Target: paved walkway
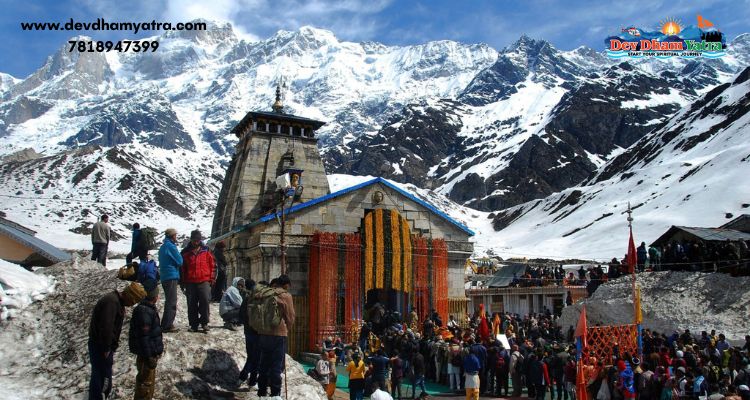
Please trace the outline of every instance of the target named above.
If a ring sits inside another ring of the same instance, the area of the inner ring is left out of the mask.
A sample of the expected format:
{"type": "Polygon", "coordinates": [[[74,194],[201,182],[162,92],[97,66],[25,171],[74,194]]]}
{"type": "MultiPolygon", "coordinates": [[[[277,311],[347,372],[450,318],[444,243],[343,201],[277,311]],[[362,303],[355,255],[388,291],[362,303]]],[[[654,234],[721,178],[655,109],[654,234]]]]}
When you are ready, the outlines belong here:
{"type": "MultiPolygon", "coordinates": [[[[438,398],[442,400],[465,400],[466,396],[464,395],[440,394],[430,395],[429,399],[430,398],[438,398]]],[[[337,390],[334,396],[334,400],[349,400],[349,394],[341,390],[337,390]]],[[[481,396],[480,399],[501,399],[524,400],[530,400],[526,397],[499,397],[501,398],[490,396],[481,396]]],[[[403,399],[412,399],[409,397],[403,397],[403,399]]]]}
{"type": "MultiPolygon", "coordinates": [[[[448,386],[436,384],[427,380],[426,385],[429,394],[429,398],[438,398],[444,400],[465,400],[465,394],[458,395],[451,392],[448,386]]],[[[344,366],[337,366],[337,389],[334,396],[334,400],[348,400],[350,395],[346,389],[348,386],[348,377],[344,366]]],[[[530,398],[524,397],[506,397],[480,396],[481,399],[500,399],[523,400],[527,400],[530,398]]],[[[406,389],[409,388],[408,393],[411,396],[411,385],[404,384],[402,387],[403,395],[407,394],[406,389]]],[[[312,365],[303,363],[305,370],[312,368],[312,365]]],[[[411,399],[413,398],[404,396],[402,399],[411,399]]],[[[365,399],[370,398],[365,396],[365,399]]]]}

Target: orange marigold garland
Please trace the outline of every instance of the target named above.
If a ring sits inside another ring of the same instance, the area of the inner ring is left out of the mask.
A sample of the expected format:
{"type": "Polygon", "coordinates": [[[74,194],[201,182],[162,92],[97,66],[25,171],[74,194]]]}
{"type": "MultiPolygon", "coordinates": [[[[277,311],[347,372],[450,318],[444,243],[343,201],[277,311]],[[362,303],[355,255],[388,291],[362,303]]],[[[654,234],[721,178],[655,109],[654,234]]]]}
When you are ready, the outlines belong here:
{"type": "Polygon", "coordinates": [[[402,219],[399,213],[395,210],[391,210],[391,221],[392,255],[392,282],[391,287],[398,291],[402,290],[401,281],[402,283],[402,273],[401,260],[402,256],[400,230],[401,232],[401,221],[402,219]]]}
{"type": "Polygon", "coordinates": [[[393,251],[392,222],[392,212],[383,209],[383,256],[384,260],[383,279],[383,288],[386,294],[388,293],[388,289],[392,288],[393,264],[393,256],[392,258],[393,251]]]}
{"type": "Polygon", "coordinates": [[[433,273],[435,308],[443,321],[447,321],[448,313],[448,263],[447,246],[445,240],[441,239],[432,239],[433,273]]]}
{"type": "Polygon", "coordinates": [[[364,279],[364,291],[363,296],[366,296],[369,291],[373,288],[374,247],[373,242],[374,237],[373,234],[373,221],[374,213],[370,212],[365,216],[364,221],[364,266],[363,266],[365,274],[364,279]]]}
{"type": "Polygon", "coordinates": [[[319,296],[319,287],[320,245],[321,232],[315,232],[313,235],[310,248],[310,266],[308,272],[308,294],[309,320],[310,324],[309,333],[309,341],[308,345],[310,349],[316,349],[318,332],[316,331],[319,325],[318,316],[318,308],[319,302],[316,300],[319,296]]]}
{"type": "Polygon", "coordinates": [[[376,270],[375,275],[376,281],[374,287],[380,289],[384,288],[384,258],[385,249],[384,234],[383,211],[382,209],[375,209],[375,248],[376,252],[375,257],[375,264],[376,270]]]}
{"type": "Polygon", "coordinates": [[[402,235],[401,235],[403,247],[403,291],[407,293],[413,293],[412,286],[412,247],[411,240],[412,236],[410,232],[409,222],[404,217],[402,220],[402,235]]]}
{"type": "Polygon", "coordinates": [[[428,252],[426,239],[420,236],[413,236],[414,246],[413,254],[414,268],[414,302],[420,321],[424,321],[428,314],[429,310],[429,297],[428,288],[429,284],[428,267],[428,261],[427,256],[428,252]]]}
{"type": "Polygon", "coordinates": [[[338,260],[339,258],[338,237],[336,233],[325,232],[321,236],[321,255],[319,285],[321,289],[321,293],[319,309],[321,311],[321,334],[320,339],[326,336],[333,335],[336,331],[336,323],[338,296],[338,289],[337,285],[338,281],[338,260]]]}
{"type": "Polygon", "coordinates": [[[357,341],[356,334],[362,319],[362,313],[364,298],[362,291],[363,285],[362,277],[361,250],[361,237],[358,233],[344,234],[344,240],[346,248],[345,261],[345,306],[344,323],[345,337],[347,342],[357,341]]]}

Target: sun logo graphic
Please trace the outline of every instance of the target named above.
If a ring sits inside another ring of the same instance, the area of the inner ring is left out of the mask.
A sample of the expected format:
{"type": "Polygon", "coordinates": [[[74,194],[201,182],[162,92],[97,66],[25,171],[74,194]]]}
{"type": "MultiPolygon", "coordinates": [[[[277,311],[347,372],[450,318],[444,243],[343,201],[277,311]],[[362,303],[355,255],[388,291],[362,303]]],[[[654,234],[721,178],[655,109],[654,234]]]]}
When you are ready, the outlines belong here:
{"type": "Polygon", "coordinates": [[[678,35],[682,30],[683,25],[679,19],[673,18],[667,18],[667,19],[659,22],[658,28],[664,35],[671,36],[678,35]]]}

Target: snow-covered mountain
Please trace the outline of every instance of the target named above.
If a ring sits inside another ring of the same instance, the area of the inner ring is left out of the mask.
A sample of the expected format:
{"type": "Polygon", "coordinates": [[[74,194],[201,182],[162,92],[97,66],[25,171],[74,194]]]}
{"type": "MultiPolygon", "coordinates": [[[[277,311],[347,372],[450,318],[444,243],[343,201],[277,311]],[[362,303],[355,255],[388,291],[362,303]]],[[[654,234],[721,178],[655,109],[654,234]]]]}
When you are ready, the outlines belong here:
{"type": "MultiPolygon", "coordinates": [[[[387,176],[392,179],[432,188],[463,205],[486,211],[502,209],[530,200],[541,198],[581,182],[612,157],[631,145],[683,106],[692,102],[706,91],[740,71],[743,62],[732,56],[708,64],[701,61],[666,60],[674,69],[654,68],[652,60],[613,64],[600,54],[580,48],[570,52],[559,51],[547,42],[523,37],[502,51],[494,64],[478,74],[457,98],[426,101],[408,106],[392,117],[377,134],[362,136],[350,144],[352,157],[338,171],[387,176]]],[[[737,39],[738,43],[750,42],[750,38],[746,35],[737,39]]]]}
{"type": "Polygon", "coordinates": [[[225,172],[215,158],[186,150],[166,150],[147,145],[128,144],[105,148],[90,146],[64,151],[51,156],[0,164],[0,185],[6,189],[2,198],[3,210],[9,218],[26,226],[39,228],[37,236],[66,249],[87,249],[90,245],[91,227],[102,213],[108,213],[116,235],[111,250],[129,252],[129,229],[133,222],[165,229],[171,225],[183,235],[196,228],[208,229],[225,172]]]}
{"type": "MultiPolygon", "coordinates": [[[[725,58],[707,61],[671,60],[644,60],[632,63],[615,63],[596,51],[584,47],[562,52],[547,42],[524,36],[500,52],[485,45],[442,41],[399,47],[370,42],[356,43],[340,41],[331,32],[307,26],[292,32],[281,31],[269,39],[251,43],[238,38],[229,24],[208,23],[208,31],[170,32],[160,36],[157,53],[70,53],[64,45],[38,70],[22,80],[0,73],[0,180],[6,189],[0,209],[10,218],[37,229],[42,237],[67,248],[88,248],[87,229],[100,213],[109,212],[120,235],[126,236],[129,223],[142,220],[161,227],[167,223],[183,231],[200,227],[207,230],[227,163],[237,139],[227,132],[249,110],[269,110],[277,83],[283,85],[285,111],[328,123],[319,131],[319,145],[329,173],[382,176],[401,183],[442,205],[467,223],[476,218],[480,227],[490,227],[486,215],[575,187],[687,105],[729,79],[749,63],[750,35],[741,35],[732,42],[725,58]]],[[[125,239],[115,246],[127,248],[125,239]]]]}
{"type": "Polygon", "coordinates": [[[648,242],[656,239],[672,225],[717,227],[737,215],[750,212],[750,186],[746,184],[750,166],[750,70],[748,67],[731,82],[720,85],[682,109],[662,126],[654,130],[600,168],[594,177],[583,183],[543,199],[527,202],[493,215],[492,224],[499,232],[483,237],[485,248],[502,247],[510,254],[528,254],[608,259],[621,256],[627,248],[627,208],[629,202],[633,210],[635,240],[648,242]]]}

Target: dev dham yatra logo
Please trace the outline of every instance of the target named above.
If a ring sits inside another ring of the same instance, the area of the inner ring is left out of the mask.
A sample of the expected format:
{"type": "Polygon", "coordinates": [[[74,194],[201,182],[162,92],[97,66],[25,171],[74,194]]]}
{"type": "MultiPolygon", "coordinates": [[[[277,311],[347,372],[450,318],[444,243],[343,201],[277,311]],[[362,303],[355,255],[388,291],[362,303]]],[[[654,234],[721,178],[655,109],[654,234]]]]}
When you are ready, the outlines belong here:
{"type": "Polygon", "coordinates": [[[709,21],[698,15],[696,25],[683,26],[680,20],[669,18],[660,22],[656,30],[649,31],[633,26],[621,29],[620,33],[615,36],[610,36],[605,40],[607,56],[614,59],[625,58],[640,58],[644,57],[667,58],[675,57],[688,58],[696,58],[701,57],[710,59],[719,58],[725,55],[726,44],[724,34],[720,31],[709,21]]]}

